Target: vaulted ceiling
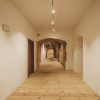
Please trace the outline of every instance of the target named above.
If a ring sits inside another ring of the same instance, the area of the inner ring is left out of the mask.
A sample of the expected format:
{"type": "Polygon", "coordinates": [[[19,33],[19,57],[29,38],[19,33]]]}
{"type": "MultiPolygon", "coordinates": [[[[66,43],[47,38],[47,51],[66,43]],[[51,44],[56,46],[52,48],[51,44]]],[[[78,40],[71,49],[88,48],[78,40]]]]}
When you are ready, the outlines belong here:
{"type": "MultiPolygon", "coordinates": [[[[76,24],[77,24],[80,19],[91,6],[93,4],[94,0],[54,0],[55,8],[56,11],[55,16],[55,23],[56,29],[67,30],[73,29],[76,24]]],[[[51,27],[51,0],[12,0],[24,15],[32,24],[35,29],[38,30],[42,30],[49,29],[50,31],[51,27]]]]}

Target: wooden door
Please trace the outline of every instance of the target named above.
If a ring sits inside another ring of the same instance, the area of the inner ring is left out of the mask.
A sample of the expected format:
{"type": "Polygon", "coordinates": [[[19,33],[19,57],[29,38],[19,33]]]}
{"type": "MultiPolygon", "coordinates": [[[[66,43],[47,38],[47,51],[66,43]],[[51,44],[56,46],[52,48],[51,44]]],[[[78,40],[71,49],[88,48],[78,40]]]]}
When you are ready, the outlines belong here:
{"type": "Polygon", "coordinates": [[[65,64],[67,59],[66,55],[67,57],[66,48],[66,43],[63,43],[63,62],[64,60],[63,65],[65,70],[65,64]]]}
{"type": "Polygon", "coordinates": [[[28,78],[29,76],[29,75],[33,73],[34,71],[34,42],[33,41],[28,39],[28,78]]]}

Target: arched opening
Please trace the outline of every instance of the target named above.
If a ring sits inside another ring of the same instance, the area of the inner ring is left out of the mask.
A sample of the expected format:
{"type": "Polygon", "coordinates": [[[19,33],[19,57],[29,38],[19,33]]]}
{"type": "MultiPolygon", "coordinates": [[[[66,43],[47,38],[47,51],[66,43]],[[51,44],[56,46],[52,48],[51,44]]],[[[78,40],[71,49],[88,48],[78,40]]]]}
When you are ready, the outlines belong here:
{"type": "Polygon", "coordinates": [[[44,39],[37,42],[37,69],[39,69],[41,65],[42,64],[46,62],[46,64],[48,60],[50,65],[51,62],[59,62],[63,67],[65,69],[66,55],[66,44],[68,44],[64,41],[59,39],[47,38],[48,39],[44,39]]]}

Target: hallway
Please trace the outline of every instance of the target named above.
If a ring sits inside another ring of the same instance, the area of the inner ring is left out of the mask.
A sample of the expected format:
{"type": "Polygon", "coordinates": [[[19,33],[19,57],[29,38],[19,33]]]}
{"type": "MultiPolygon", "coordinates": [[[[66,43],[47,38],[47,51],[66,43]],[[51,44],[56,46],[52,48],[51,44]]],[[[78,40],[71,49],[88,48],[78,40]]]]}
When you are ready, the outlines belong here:
{"type": "Polygon", "coordinates": [[[50,71],[51,72],[55,71],[64,70],[62,65],[60,64],[61,63],[56,60],[46,59],[45,61],[40,63],[39,71],[45,72],[43,71],[47,72],[50,71]],[[56,65],[56,66],[55,67],[55,65],[56,65]]]}
{"type": "Polygon", "coordinates": [[[55,61],[48,61],[47,65],[46,67],[46,62],[43,67],[43,63],[41,67],[35,74],[33,74],[13,93],[12,94],[7,100],[100,100],[99,97],[97,97],[94,91],[83,82],[81,75],[75,73],[71,71],[64,71],[64,70],[60,64],[59,62],[55,61]],[[54,66],[55,64],[56,66],[56,67],[54,66]],[[53,67],[50,67],[51,66],[53,67]]]}
{"type": "Polygon", "coordinates": [[[100,100],[100,41],[100,0],[0,0],[0,100],[16,100],[100,100]]]}

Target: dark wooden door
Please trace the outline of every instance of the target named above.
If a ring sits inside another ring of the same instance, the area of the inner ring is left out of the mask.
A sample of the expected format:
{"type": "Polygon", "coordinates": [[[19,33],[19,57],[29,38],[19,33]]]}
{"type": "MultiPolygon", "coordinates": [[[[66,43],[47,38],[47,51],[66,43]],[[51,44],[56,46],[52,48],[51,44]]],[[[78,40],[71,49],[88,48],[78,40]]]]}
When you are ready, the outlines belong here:
{"type": "Polygon", "coordinates": [[[28,39],[28,78],[29,76],[29,75],[33,73],[34,71],[34,42],[33,41],[28,39]]]}

